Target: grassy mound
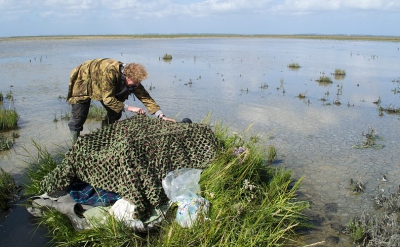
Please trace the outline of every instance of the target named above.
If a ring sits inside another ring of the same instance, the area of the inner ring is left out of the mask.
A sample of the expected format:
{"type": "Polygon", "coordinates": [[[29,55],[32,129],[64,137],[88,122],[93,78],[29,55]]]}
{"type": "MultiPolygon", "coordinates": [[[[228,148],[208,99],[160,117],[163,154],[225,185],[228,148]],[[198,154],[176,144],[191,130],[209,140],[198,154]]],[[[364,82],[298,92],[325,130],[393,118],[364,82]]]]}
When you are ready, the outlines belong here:
{"type": "MultiPolygon", "coordinates": [[[[228,135],[228,130],[219,124],[214,127],[219,143],[219,149],[217,157],[208,168],[202,172],[200,183],[202,196],[210,202],[211,206],[207,215],[199,214],[197,219],[191,228],[183,228],[174,221],[177,207],[173,206],[166,215],[166,219],[154,230],[145,234],[136,233],[123,223],[110,216],[102,223],[94,222],[95,227],[89,230],[75,231],[67,217],[56,211],[45,211],[44,216],[38,219],[39,224],[45,225],[49,230],[53,244],[65,246],[281,246],[289,244],[294,244],[293,239],[297,229],[306,225],[302,211],[309,206],[308,202],[296,200],[295,192],[301,181],[293,182],[290,171],[273,168],[268,165],[276,156],[275,149],[270,147],[262,149],[257,143],[258,138],[247,138],[243,135],[228,135]]],[[[32,194],[38,186],[32,184],[40,183],[40,178],[53,163],[49,161],[48,152],[39,152],[40,156],[32,167],[28,175],[33,178],[28,185],[32,194]],[[40,168],[42,162],[46,168],[40,168]]]]}

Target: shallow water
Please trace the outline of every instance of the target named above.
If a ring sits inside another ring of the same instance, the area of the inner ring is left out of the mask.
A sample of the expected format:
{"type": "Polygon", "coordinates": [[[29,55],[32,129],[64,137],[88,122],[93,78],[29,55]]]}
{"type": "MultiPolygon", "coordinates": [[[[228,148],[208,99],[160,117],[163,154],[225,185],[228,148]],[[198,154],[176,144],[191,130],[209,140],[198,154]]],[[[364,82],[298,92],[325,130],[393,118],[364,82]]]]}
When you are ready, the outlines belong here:
{"type": "MultiPolygon", "coordinates": [[[[244,38],[195,38],[183,39],[58,40],[0,41],[0,90],[4,95],[11,90],[14,98],[13,102],[4,101],[4,107],[15,108],[21,117],[18,123],[20,128],[15,131],[20,135],[12,150],[0,152],[1,167],[22,182],[28,153],[35,155],[32,139],[43,145],[51,152],[67,149],[70,144],[67,122],[60,120],[60,116],[69,110],[69,105],[58,96],[66,96],[70,71],[85,60],[102,57],[114,58],[124,62],[141,62],[149,71],[149,78],[143,82],[146,88],[155,87],[150,93],[161,106],[164,113],[179,120],[187,116],[197,123],[211,112],[211,123],[219,119],[230,126],[233,131],[243,131],[252,124],[251,133],[262,135],[265,145],[275,145],[279,159],[272,165],[285,167],[292,170],[294,178],[304,177],[300,193],[311,202],[312,217],[319,226],[319,230],[309,232],[302,240],[308,244],[326,240],[335,246],[352,246],[347,236],[340,234],[340,226],[346,224],[350,218],[371,207],[378,185],[388,193],[395,191],[400,183],[399,178],[399,115],[379,115],[378,108],[373,102],[380,98],[382,107],[400,107],[399,95],[391,90],[399,90],[400,43],[382,42],[244,38]],[[386,146],[380,150],[351,148],[361,140],[361,134],[366,132],[373,127],[384,140],[377,142],[386,146]],[[351,178],[367,181],[365,193],[357,195],[351,192],[349,182],[351,178]],[[316,80],[323,75],[329,76],[334,82],[330,85],[320,85],[316,80]],[[346,70],[346,77],[336,79],[331,75],[337,69],[346,70]],[[298,63],[302,68],[293,71],[286,66],[291,63],[298,63]],[[160,58],[166,53],[171,54],[174,58],[167,63],[160,58]],[[387,183],[380,181],[384,173],[388,179],[387,183]],[[297,97],[300,93],[305,93],[305,100],[297,97]],[[335,245],[331,241],[337,237],[340,241],[335,245]],[[52,122],[55,117],[61,121],[52,122]],[[337,100],[341,105],[332,104],[337,100]],[[325,96],[328,101],[321,101],[325,96]]],[[[99,127],[99,122],[85,123],[85,133],[99,127]]],[[[128,104],[141,105],[130,97],[128,104]]],[[[31,224],[28,218],[24,224],[31,224]]],[[[4,217],[0,222],[4,225],[4,217]]]]}

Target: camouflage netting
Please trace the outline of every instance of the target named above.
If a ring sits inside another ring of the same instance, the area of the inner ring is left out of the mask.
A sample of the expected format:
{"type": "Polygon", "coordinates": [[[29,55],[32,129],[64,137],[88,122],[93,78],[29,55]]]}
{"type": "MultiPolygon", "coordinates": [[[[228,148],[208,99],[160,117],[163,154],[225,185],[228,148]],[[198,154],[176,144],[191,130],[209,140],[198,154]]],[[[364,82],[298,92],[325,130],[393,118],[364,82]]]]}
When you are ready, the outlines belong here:
{"type": "Polygon", "coordinates": [[[80,137],[71,150],[67,152],[63,161],[50,173],[44,179],[41,183],[42,190],[50,194],[68,186],[73,181],[77,179],[81,181],[89,183],[94,187],[114,192],[136,205],[141,218],[146,216],[150,207],[155,207],[168,200],[162,188],[162,180],[170,171],[182,168],[206,168],[214,158],[216,153],[216,139],[214,133],[208,125],[194,123],[190,124],[182,123],[174,123],[139,115],[120,121],[91,133],[80,137]]]}

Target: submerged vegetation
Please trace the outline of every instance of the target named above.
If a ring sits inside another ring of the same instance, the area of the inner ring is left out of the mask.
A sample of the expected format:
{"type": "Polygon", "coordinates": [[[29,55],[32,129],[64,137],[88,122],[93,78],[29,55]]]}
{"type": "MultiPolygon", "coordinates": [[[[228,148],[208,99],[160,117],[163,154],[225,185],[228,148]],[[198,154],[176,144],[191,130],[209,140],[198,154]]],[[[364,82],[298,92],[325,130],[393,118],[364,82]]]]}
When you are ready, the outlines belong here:
{"type": "Polygon", "coordinates": [[[362,149],[368,148],[381,149],[385,146],[384,145],[376,143],[377,140],[382,140],[384,139],[377,135],[377,131],[373,128],[369,128],[366,134],[364,131],[361,135],[361,139],[357,144],[352,146],[353,148],[362,149]]]}
{"type": "MultiPolygon", "coordinates": [[[[145,234],[133,232],[128,226],[109,215],[103,223],[93,221],[93,228],[81,231],[75,231],[67,216],[55,211],[45,210],[43,216],[38,219],[38,224],[46,226],[49,230],[53,244],[71,246],[164,246],[283,246],[289,244],[296,244],[294,238],[297,229],[308,226],[302,211],[308,208],[308,202],[296,200],[296,191],[300,185],[301,179],[294,182],[289,171],[268,166],[277,157],[275,147],[261,148],[258,144],[259,138],[246,138],[246,133],[229,135],[228,128],[216,123],[215,130],[219,145],[217,158],[202,172],[200,182],[202,196],[210,202],[211,207],[207,215],[199,215],[191,228],[183,228],[174,221],[177,207],[173,206],[166,215],[166,219],[153,231],[145,234]]],[[[46,150],[37,145],[39,157],[32,159],[33,163],[28,172],[29,179],[26,193],[34,194],[40,191],[39,184],[42,178],[58,164],[46,150]]]]}

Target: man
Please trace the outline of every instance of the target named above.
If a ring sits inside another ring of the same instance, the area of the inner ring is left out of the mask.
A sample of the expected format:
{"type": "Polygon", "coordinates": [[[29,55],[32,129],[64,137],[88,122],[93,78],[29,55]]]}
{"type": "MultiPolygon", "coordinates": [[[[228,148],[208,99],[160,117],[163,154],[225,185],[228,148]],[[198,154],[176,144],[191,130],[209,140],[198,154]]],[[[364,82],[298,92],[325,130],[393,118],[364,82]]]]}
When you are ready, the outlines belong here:
{"type": "Polygon", "coordinates": [[[86,61],[71,71],[67,100],[72,106],[70,123],[68,124],[70,131],[73,144],[75,143],[80,133],[83,129],[83,125],[86,121],[90,106],[91,99],[100,101],[108,113],[102,123],[103,126],[113,123],[121,118],[123,111],[127,111],[134,112],[138,114],[146,114],[145,110],[141,108],[128,105],[123,103],[128,97],[132,93],[142,102],[150,113],[165,121],[175,122],[175,120],[166,117],[162,112],[159,105],[153,100],[141,83],[142,80],[146,79],[148,75],[146,70],[142,65],[134,63],[125,64],[119,61],[107,58],[102,59],[97,59],[86,61]]]}

